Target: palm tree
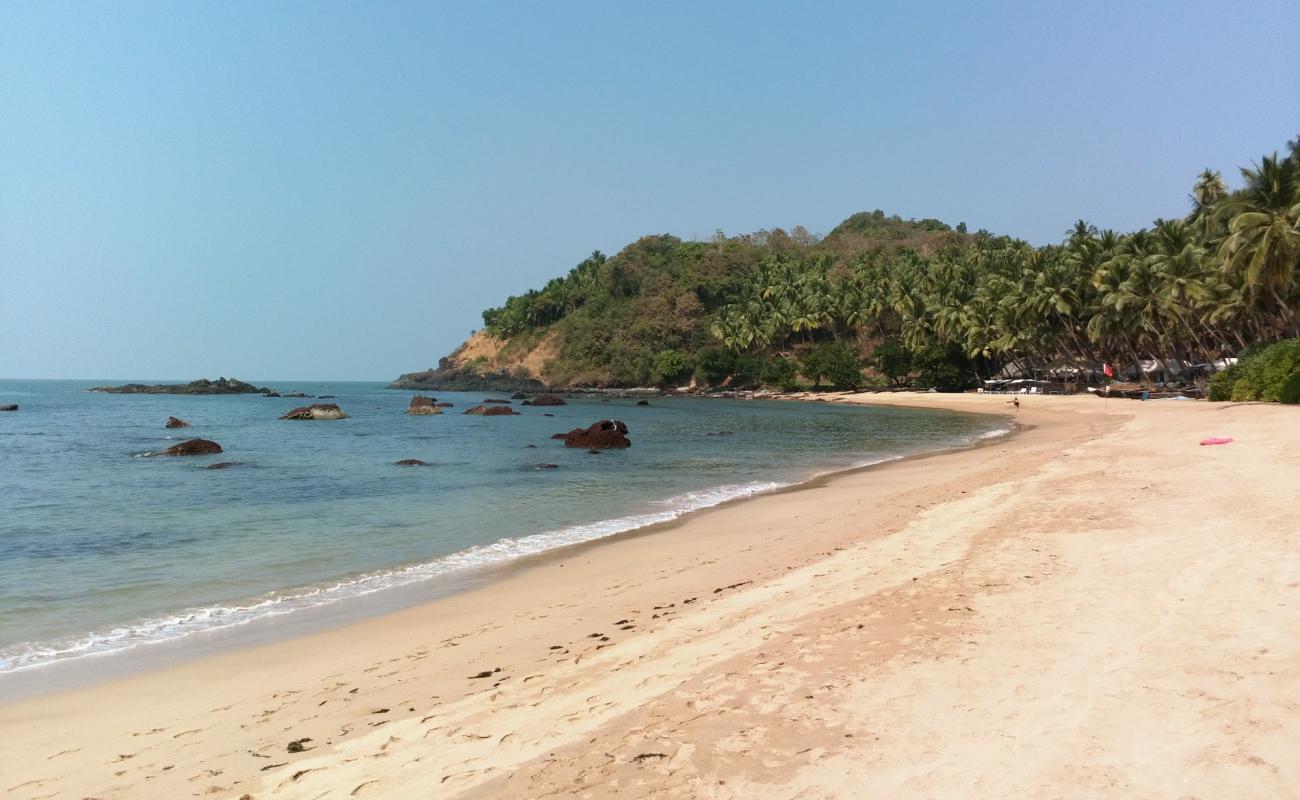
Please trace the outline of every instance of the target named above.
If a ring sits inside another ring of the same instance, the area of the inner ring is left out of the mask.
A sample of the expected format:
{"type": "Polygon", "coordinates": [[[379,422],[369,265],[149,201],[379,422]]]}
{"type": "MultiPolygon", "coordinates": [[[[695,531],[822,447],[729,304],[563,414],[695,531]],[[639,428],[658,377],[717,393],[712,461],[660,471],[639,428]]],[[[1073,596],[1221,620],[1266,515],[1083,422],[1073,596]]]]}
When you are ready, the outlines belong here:
{"type": "Polygon", "coordinates": [[[1272,157],[1264,157],[1256,168],[1242,170],[1246,185],[1221,207],[1220,213],[1227,219],[1228,234],[1220,246],[1218,253],[1224,269],[1243,274],[1249,287],[1268,291],[1284,318],[1290,323],[1294,314],[1282,296],[1292,289],[1300,253],[1300,163],[1292,159],[1279,159],[1275,153],[1272,157]]]}

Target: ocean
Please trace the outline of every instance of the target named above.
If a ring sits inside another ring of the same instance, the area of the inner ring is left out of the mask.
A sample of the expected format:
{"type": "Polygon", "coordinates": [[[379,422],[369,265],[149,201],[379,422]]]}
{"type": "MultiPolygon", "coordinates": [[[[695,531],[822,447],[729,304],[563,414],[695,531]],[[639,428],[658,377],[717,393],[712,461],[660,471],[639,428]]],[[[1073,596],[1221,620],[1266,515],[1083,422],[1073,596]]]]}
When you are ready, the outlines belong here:
{"type": "Polygon", "coordinates": [[[478,417],[461,413],[491,394],[439,393],[437,399],[455,404],[439,416],[405,416],[413,392],[388,390],[380,383],[256,381],[281,391],[333,396],[350,418],[337,421],[279,421],[281,413],[313,400],[244,396],[112,395],[85,391],[109,381],[0,381],[0,404],[18,403],[20,411],[0,413],[0,676],[115,653],[120,657],[162,642],[195,641],[329,606],[347,607],[366,598],[435,596],[519,558],[644,527],[725,502],[788,487],[828,473],[968,444],[1008,431],[1007,421],[952,412],[788,402],[652,396],[644,407],[633,398],[579,398],[558,407],[519,407],[520,416],[478,417]],[[608,418],[626,421],[633,447],[594,455],[551,439],[551,435],[608,418]],[[220,455],[169,458],[146,455],[190,437],[213,439],[226,450],[220,455]],[[192,428],[166,430],[167,416],[182,417],[192,428]],[[415,458],[427,466],[397,466],[394,461],[415,458]],[[224,470],[205,469],[216,462],[239,462],[224,470]]]}

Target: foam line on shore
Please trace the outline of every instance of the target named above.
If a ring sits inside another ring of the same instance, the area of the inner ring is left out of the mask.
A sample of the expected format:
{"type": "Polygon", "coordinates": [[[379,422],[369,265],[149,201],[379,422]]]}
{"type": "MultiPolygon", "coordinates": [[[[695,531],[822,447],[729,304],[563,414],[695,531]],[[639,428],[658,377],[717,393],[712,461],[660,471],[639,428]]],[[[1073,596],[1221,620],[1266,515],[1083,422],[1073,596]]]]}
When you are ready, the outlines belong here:
{"type": "Polygon", "coordinates": [[[136,647],[177,640],[196,634],[233,628],[269,617],[278,616],[433,579],[464,570],[490,566],[671,521],[691,512],[781,489],[795,484],[769,481],[759,481],[690,491],[652,504],[656,510],[478,545],[432,560],[397,568],[372,572],[332,583],[271,592],[242,604],[204,606],[99,631],[79,638],[50,643],[19,643],[0,651],[0,674],[39,667],[73,659],[124,652],[136,647]]]}

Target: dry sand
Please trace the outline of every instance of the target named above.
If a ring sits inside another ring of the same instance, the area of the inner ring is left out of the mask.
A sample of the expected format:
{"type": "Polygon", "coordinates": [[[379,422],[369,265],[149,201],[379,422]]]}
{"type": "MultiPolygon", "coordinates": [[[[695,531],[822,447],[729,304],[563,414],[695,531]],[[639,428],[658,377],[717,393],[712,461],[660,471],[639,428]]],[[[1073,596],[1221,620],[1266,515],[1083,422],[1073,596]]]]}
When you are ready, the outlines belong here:
{"type": "MultiPolygon", "coordinates": [[[[1275,406],[1030,397],[1019,412],[1024,432],[983,448],[895,463],[699,514],[666,528],[548,557],[488,587],[367,622],[0,708],[0,794],[8,798],[451,798],[1300,797],[1300,410],[1275,406]],[[1199,447],[1209,435],[1236,437],[1230,446],[1199,447]]],[[[1004,397],[864,394],[836,402],[883,402],[1009,414],[1004,397]]]]}

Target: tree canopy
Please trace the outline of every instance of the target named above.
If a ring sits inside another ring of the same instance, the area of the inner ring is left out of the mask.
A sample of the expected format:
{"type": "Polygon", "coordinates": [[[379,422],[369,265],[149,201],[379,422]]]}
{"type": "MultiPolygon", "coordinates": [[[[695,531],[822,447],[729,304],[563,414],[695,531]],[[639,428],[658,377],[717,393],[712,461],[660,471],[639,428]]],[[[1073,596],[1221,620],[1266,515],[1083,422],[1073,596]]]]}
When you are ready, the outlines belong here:
{"type": "Polygon", "coordinates": [[[932,220],[905,220],[877,211],[854,214],[821,239],[798,227],[688,242],[669,235],[643,237],[612,258],[596,252],[560,277],[482,314],[488,333],[507,338],[542,330],[558,332],[559,351],[545,369],[553,382],[621,385],[670,384],[694,377],[710,384],[794,383],[788,372],[797,361],[809,383],[831,376],[820,367],[832,360],[842,386],[860,383],[862,365],[873,365],[884,383],[959,388],[1015,359],[1125,364],[1152,358],[1205,362],[1248,346],[1299,334],[1297,268],[1300,258],[1300,140],[1298,136],[1283,155],[1272,154],[1241,170],[1242,187],[1231,191],[1218,173],[1207,169],[1192,182],[1188,215],[1124,234],[1077,221],[1064,231],[1061,243],[1036,248],[1023,241],[932,220]]]}

